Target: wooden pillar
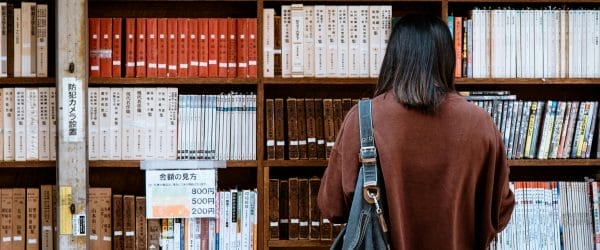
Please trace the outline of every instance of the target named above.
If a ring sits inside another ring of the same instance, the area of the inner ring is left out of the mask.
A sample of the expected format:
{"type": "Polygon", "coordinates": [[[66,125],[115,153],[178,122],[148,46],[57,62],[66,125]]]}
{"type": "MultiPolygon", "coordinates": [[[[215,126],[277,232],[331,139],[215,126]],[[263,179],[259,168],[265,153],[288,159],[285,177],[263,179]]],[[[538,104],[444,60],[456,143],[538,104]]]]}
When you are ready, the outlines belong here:
{"type": "Polygon", "coordinates": [[[81,234],[82,230],[73,226],[73,217],[86,215],[88,179],[86,139],[87,124],[86,111],[87,95],[87,50],[86,46],[87,36],[87,5],[85,0],[58,0],[56,16],[56,35],[57,39],[56,56],[56,83],[58,114],[57,120],[58,124],[57,189],[57,207],[56,211],[57,219],[57,249],[87,249],[87,237],[81,234]]]}

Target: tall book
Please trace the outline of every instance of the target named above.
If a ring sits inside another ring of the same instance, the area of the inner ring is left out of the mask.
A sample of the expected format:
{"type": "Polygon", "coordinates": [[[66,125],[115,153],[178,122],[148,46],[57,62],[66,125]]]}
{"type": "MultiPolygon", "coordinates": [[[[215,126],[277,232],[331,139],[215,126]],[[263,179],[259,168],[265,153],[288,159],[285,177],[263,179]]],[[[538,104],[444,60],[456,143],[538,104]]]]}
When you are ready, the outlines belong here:
{"type": "Polygon", "coordinates": [[[268,189],[269,195],[269,239],[276,239],[274,240],[280,239],[279,223],[280,219],[279,214],[279,203],[280,203],[279,199],[280,189],[279,191],[280,183],[279,179],[270,179],[269,182],[269,191],[268,189]]]}
{"type": "MultiPolygon", "coordinates": [[[[39,113],[39,129],[38,127],[39,134],[38,138],[39,152],[39,160],[44,161],[50,160],[50,127],[49,104],[49,88],[39,88],[39,101],[38,105],[39,113]]],[[[0,110],[1,113],[1,107],[0,110]]]]}
{"type": "Polygon", "coordinates": [[[142,99],[144,103],[142,107],[144,127],[142,140],[143,146],[144,151],[143,156],[144,159],[154,159],[156,156],[156,147],[155,143],[156,127],[156,88],[143,88],[142,99]]]}
{"type": "MultiPolygon", "coordinates": [[[[207,77],[218,77],[218,71],[219,67],[218,63],[219,43],[218,34],[219,24],[218,19],[211,18],[207,20],[208,24],[208,31],[207,29],[208,41],[207,46],[208,52],[208,73],[207,77]]],[[[240,43],[237,44],[240,46],[240,43]]],[[[240,27],[238,24],[238,28],[240,27]]]]}
{"type": "Polygon", "coordinates": [[[134,144],[135,132],[134,119],[135,100],[134,95],[135,93],[134,88],[122,88],[122,104],[121,129],[122,133],[121,138],[121,156],[123,160],[130,160],[134,158],[135,142],[134,144]]]}
{"type": "Polygon", "coordinates": [[[117,78],[122,77],[121,73],[121,69],[122,41],[122,18],[112,18],[113,33],[112,34],[112,76],[117,78]]]}
{"type": "Polygon", "coordinates": [[[23,188],[13,188],[13,197],[12,220],[12,249],[25,249],[26,243],[26,238],[26,190],[23,188]]]}
{"type": "Polygon", "coordinates": [[[291,48],[290,52],[291,62],[291,77],[304,77],[304,36],[303,31],[305,26],[304,23],[304,10],[302,4],[292,4],[290,7],[291,28],[290,35],[291,48]]]}
{"type": "Polygon", "coordinates": [[[237,33],[238,29],[237,28],[237,20],[232,18],[227,18],[227,40],[228,38],[227,45],[228,49],[227,58],[227,78],[235,78],[237,75],[237,59],[238,55],[237,48],[237,39],[238,41],[237,33]]]}
{"type": "Polygon", "coordinates": [[[25,116],[26,128],[26,160],[31,161],[39,159],[39,146],[38,142],[39,134],[39,103],[38,88],[34,87],[32,88],[26,88],[26,112],[25,116]]]}
{"type": "Polygon", "coordinates": [[[135,49],[136,43],[136,22],[135,18],[126,18],[125,21],[125,77],[135,77],[136,61],[136,47],[135,49]]]}
{"type": "Polygon", "coordinates": [[[258,29],[257,31],[258,24],[256,18],[248,18],[246,19],[248,26],[248,72],[247,77],[254,78],[258,77],[258,67],[257,63],[258,59],[258,29]]]}
{"type": "Polygon", "coordinates": [[[292,33],[291,35],[292,30],[291,15],[291,5],[281,5],[281,34],[282,38],[281,49],[281,61],[282,59],[281,67],[282,71],[281,76],[284,77],[291,77],[292,65],[291,47],[292,47],[291,41],[292,33]]]}
{"type": "Polygon", "coordinates": [[[112,192],[111,188],[99,188],[100,191],[99,196],[100,199],[99,204],[100,213],[99,230],[99,237],[98,242],[101,249],[111,249],[112,245],[112,205],[111,207],[112,199],[112,192]]]}
{"type": "Polygon", "coordinates": [[[35,77],[37,68],[36,61],[37,49],[36,40],[37,42],[36,34],[37,30],[36,23],[37,19],[36,18],[37,10],[35,2],[21,2],[21,43],[21,76],[28,77],[35,77]]]}
{"type": "Polygon", "coordinates": [[[315,75],[315,21],[314,17],[315,15],[314,10],[315,6],[303,6],[304,17],[303,37],[304,46],[303,65],[304,63],[303,75],[306,77],[314,77],[315,75]]]}
{"type": "Polygon", "coordinates": [[[22,30],[22,22],[21,24],[22,15],[21,8],[16,8],[16,6],[13,10],[13,41],[9,41],[13,44],[13,77],[22,77],[22,67],[21,63],[22,59],[22,36],[21,38],[22,30]]]}
{"type": "Polygon", "coordinates": [[[40,192],[39,188],[26,188],[26,231],[25,235],[26,249],[29,250],[39,250],[40,248],[40,192]]]}
{"type": "Polygon", "coordinates": [[[109,158],[113,160],[121,160],[122,156],[122,146],[121,142],[122,138],[122,99],[122,88],[110,88],[110,108],[109,117],[110,121],[109,130],[109,158]]]}
{"type": "Polygon", "coordinates": [[[90,18],[89,21],[89,65],[90,69],[89,74],[90,77],[99,77],[100,75],[100,18],[90,18]]]}
{"type": "Polygon", "coordinates": [[[284,240],[289,239],[289,228],[290,224],[289,209],[290,206],[289,201],[290,201],[289,183],[288,179],[280,179],[279,194],[279,233],[280,231],[279,239],[284,240]]]}
{"type": "Polygon", "coordinates": [[[327,69],[326,50],[326,33],[327,35],[326,26],[327,24],[325,20],[325,5],[315,5],[314,8],[314,39],[315,43],[314,47],[315,59],[315,63],[314,76],[319,77],[325,77],[327,69]]]}
{"type": "MultiPolygon", "coordinates": [[[[113,39],[112,35],[113,31],[113,26],[112,28],[113,23],[111,18],[100,18],[100,44],[99,48],[100,48],[98,55],[100,63],[100,77],[112,77],[112,50],[113,44],[112,46],[113,39]]],[[[39,51],[39,45],[38,48],[39,51]]]]}
{"type": "Polygon", "coordinates": [[[217,38],[218,42],[217,51],[217,62],[218,67],[217,76],[221,78],[227,77],[228,65],[228,34],[227,28],[228,24],[227,18],[217,18],[218,27],[217,32],[217,38]]]}
{"type": "Polygon", "coordinates": [[[15,125],[14,129],[15,133],[15,161],[25,161],[27,156],[27,141],[26,134],[27,130],[26,123],[26,114],[27,110],[26,101],[26,88],[14,88],[15,98],[15,125]]]}
{"type": "Polygon", "coordinates": [[[275,132],[275,159],[282,160],[284,159],[286,141],[285,143],[285,133],[284,126],[285,122],[284,109],[285,109],[284,104],[284,100],[280,98],[276,98],[274,102],[274,106],[275,132]]]}
{"type": "Polygon", "coordinates": [[[145,149],[144,138],[144,129],[146,124],[144,122],[145,120],[144,107],[146,103],[143,97],[144,88],[134,88],[134,92],[132,96],[133,104],[133,126],[133,159],[139,160],[144,158],[145,149]]]}
{"type": "Polygon", "coordinates": [[[317,203],[317,199],[320,186],[320,178],[316,177],[311,177],[309,180],[309,199],[308,203],[309,211],[309,239],[313,240],[321,238],[321,215],[320,210],[317,203]]]}
{"type": "Polygon", "coordinates": [[[89,218],[87,222],[87,228],[86,233],[88,237],[90,249],[95,250],[100,250],[101,246],[99,240],[100,233],[101,227],[101,220],[102,220],[100,212],[100,199],[99,188],[89,188],[88,195],[89,204],[88,207],[89,218]]]}
{"type": "Polygon", "coordinates": [[[157,37],[158,35],[157,42],[157,77],[167,77],[168,53],[168,23],[167,18],[157,18],[157,37]]]}
{"type": "Polygon", "coordinates": [[[136,228],[135,226],[136,236],[136,249],[148,249],[147,234],[147,230],[146,207],[146,197],[135,197],[135,222],[136,228]]]}
{"type": "Polygon", "coordinates": [[[178,41],[177,37],[178,27],[177,18],[168,18],[167,21],[167,73],[166,77],[172,78],[177,77],[178,69],[178,53],[177,55],[178,47],[178,41]]]}
{"type": "Polygon", "coordinates": [[[297,127],[298,149],[299,159],[307,159],[307,130],[305,104],[305,99],[301,98],[298,98],[296,103],[297,117],[297,127]]]}
{"type": "Polygon", "coordinates": [[[3,139],[3,161],[14,161],[15,159],[15,101],[14,88],[2,88],[3,114],[3,126],[4,130],[3,139]]]}
{"type": "Polygon", "coordinates": [[[124,250],[136,250],[136,234],[135,229],[136,231],[135,222],[135,197],[132,195],[123,195],[123,219],[124,241],[124,250]]]}
{"type": "Polygon", "coordinates": [[[288,210],[289,208],[289,236],[288,236],[290,240],[295,240],[299,239],[299,228],[300,224],[299,215],[299,178],[293,177],[288,179],[288,185],[289,185],[288,189],[289,195],[288,199],[289,205],[288,210]]]}
{"type": "Polygon", "coordinates": [[[49,118],[50,144],[49,142],[50,148],[50,160],[56,160],[57,152],[57,110],[56,103],[57,99],[56,92],[56,88],[52,87],[49,90],[48,107],[49,105],[49,118]]]}
{"type": "Polygon", "coordinates": [[[337,68],[337,77],[349,77],[349,61],[350,57],[349,52],[349,25],[351,21],[349,19],[348,6],[342,5],[337,7],[337,15],[338,19],[337,21],[338,25],[337,38],[338,47],[337,60],[338,61],[337,68]]]}
{"type": "Polygon", "coordinates": [[[369,8],[369,71],[369,77],[378,77],[379,73],[379,69],[383,55],[380,41],[381,39],[381,29],[382,25],[381,14],[381,6],[375,5],[371,5],[369,8]]]}
{"type": "Polygon", "coordinates": [[[324,104],[323,99],[315,99],[314,103],[315,105],[315,132],[317,144],[317,159],[326,159],[326,148],[325,133],[324,131],[326,126],[325,125],[323,105],[324,104]]]}
{"type": "Polygon", "coordinates": [[[53,205],[54,201],[53,190],[53,185],[41,185],[40,190],[40,200],[41,214],[40,218],[41,228],[41,246],[43,250],[47,250],[54,249],[53,215],[54,214],[53,205]]]}
{"type": "Polygon", "coordinates": [[[12,249],[13,229],[13,189],[9,188],[3,188],[0,190],[1,194],[0,200],[2,201],[0,213],[0,237],[2,240],[0,243],[0,249],[12,249]]]}
{"type": "Polygon", "coordinates": [[[300,240],[305,239],[305,240],[309,238],[309,233],[310,229],[309,220],[310,220],[309,216],[311,208],[310,207],[309,184],[309,180],[306,178],[299,178],[298,183],[298,211],[299,227],[299,231],[298,236],[300,240]]]}
{"type": "Polygon", "coordinates": [[[99,92],[99,88],[88,88],[88,150],[88,160],[99,160],[99,144],[98,146],[99,138],[99,119],[98,114],[99,92]]]}
{"type": "Polygon", "coordinates": [[[198,29],[199,39],[198,43],[199,57],[199,71],[198,73],[199,77],[208,77],[209,53],[209,18],[200,18],[198,21],[198,29]]]}
{"type": "Polygon", "coordinates": [[[36,44],[36,77],[48,77],[48,4],[36,4],[36,19],[37,17],[36,26],[36,44]]]}
{"type": "Polygon", "coordinates": [[[338,65],[339,64],[338,57],[339,43],[338,36],[338,32],[342,32],[339,30],[338,15],[337,6],[326,6],[325,19],[326,27],[325,25],[326,37],[326,48],[325,52],[326,64],[326,77],[337,77],[338,65]]]}
{"type": "Polygon", "coordinates": [[[177,18],[177,54],[178,70],[177,74],[180,78],[184,78],[188,77],[189,60],[188,59],[188,44],[189,28],[188,30],[189,18],[177,18]]]}
{"type": "Polygon", "coordinates": [[[189,68],[187,77],[194,78],[199,77],[199,42],[198,44],[199,38],[199,20],[195,18],[189,19],[188,24],[188,62],[189,68]]]}
{"type": "Polygon", "coordinates": [[[244,18],[239,18],[241,19],[237,19],[237,35],[238,39],[236,43],[237,43],[237,78],[248,78],[249,45],[249,26],[248,19],[244,18]]]}
{"type": "Polygon", "coordinates": [[[113,194],[112,199],[112,218],[113,240],[113,247],[112,249],[116,250],[120,250],[124,249],[123,220],[123,195],[117,194],[113,194]]]}
{"type": "Polygon", "coordinates": [[[323,110],[324,132],[325,143],[326,145],[325,152],[325,156],[328,160],[335,142],[336,131],[334,103],[332,99],[323,99],[323,110]]]}
{"type": "MultiPolygon", "coordinates": [[[[0,23],[1,21],[0,30],[0,77],[8,77],[8,54],[9,32],[8,27],[9,27],[8,23],[9,19],[9,13],[11,18],[13,16],[11,12],[13,11],[6,2],[2,2],[0,5],[0,23]]],[[[12,43],[12,41],[9,42],[12,43]]]]}
{"type": "Polygon", "coordinates": [[[146,18],[146,60],[147,64],[146,75],[149,78],[154,78],[158,77],[158,42],[159,38],[158,31],[158,18],[146,18]]]}
{"type": "Polygon", "coordinates": [[[286,100],[287,118],[287,122],[288,148],[288,158],[291,160],[295,160],[299,159],[298,136],[298,129],[297,110],[296,105],[297,103],[295,98],[289,98],[286,100]]]}
{"type": "Polygon", "coordinates": [[[307,158],[312,160],[317,159],[317,142],[316,129],[317,123],[316,125],[315,103],[315,99],[307,98],[305,101],[306,125],[306,131],[307,153],[307,158]]]}
{"type": "Polygon", "coordinates": [[[146,77],[146,36],[146,18],[136,18],[135,31],[136,35],[135,42],[135,77],[146,77]]]}
{"type": "Polygon", "coordinates": [[[111,137],[110,135],[111,119],[110,121],[111,101],[111,92],[110,88],[106,87],[102,87],[98,89],[98,155],[98,159],[102,160],[106,160],[110,158],[111,145],[110,142],[111,137]]]}
{"type": "Polygon", "coordinates": [[[266,142],[267,160],[275,160],[275,130],[274,103],[274,99],[266,99],[265,105],[266,135],[266,142]]]}
{"type": "Polygon", "coordinates": [[[275,19],[275,10],[272,8],[263,8],[263,37],[262,41],[263,51],[263,77],[274,77],[274,67],[275,62],[274,55],[275,31],[275,25],[274,21],[275,19]]]}

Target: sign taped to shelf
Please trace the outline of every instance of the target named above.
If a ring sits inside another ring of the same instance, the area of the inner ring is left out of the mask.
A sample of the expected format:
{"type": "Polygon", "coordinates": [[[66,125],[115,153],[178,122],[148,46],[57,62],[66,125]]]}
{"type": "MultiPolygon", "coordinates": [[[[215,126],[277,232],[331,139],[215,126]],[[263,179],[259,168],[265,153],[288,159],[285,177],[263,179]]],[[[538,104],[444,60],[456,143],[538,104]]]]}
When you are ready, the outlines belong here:
{"type": "Polygon", "coordinates": [[[216,185],[217,177],[216,170],[212,169],[204,169],[170,170],[167,169],[163,170],[146,170],[146,212],[147,218],[214,218],[216,213],[216,185]]]}
{"type": "Polygon", "coordinates": [[[150,170],[173,169],[171,170],[180,169],[211,169],[226,168],[226,161],[202,160],[142,160],[140,166],[141,170],[150,170]]]}
{"type": "Polygon", "coordinates": [[[66,131],[62,138],[64,142],[83,142],[84,133],[83,128],[84,123],[83,118],[83,99],[82,80],[74,77],[64,77],[62,83],[62,102],[58,112],[61,112],[62,121],[60,124],[60,131],[66,131]]]}

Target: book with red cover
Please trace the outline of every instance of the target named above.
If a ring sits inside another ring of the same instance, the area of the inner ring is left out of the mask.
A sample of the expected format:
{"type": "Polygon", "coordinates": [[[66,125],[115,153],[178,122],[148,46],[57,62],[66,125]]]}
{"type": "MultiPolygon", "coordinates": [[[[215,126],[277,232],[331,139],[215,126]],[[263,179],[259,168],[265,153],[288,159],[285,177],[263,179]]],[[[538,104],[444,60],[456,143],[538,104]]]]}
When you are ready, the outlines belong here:
{"type": "Polygon", "coordinates": [[[157,32],[158,36],[157,45],[157,77],[167,77],[167,66],[168,58],[167,60],[168,40],[168,27],[167,29],[168,23],[167,18],[158,18],[157,23],[157,32]]]}
{"type": "Polygon", "coordinates": [[[89,77],[100,77],[100,59],[99,55],[100,45],[100,18],[89,18],[89,64],[90,68],[89,77]]]}
{"type": "Polygon", "coordinates": [[[189,68],[188,61],[188,26],[189,18],[177,18],[178,42],[178,77],[183,78],[188,77],[188,66],[189,68]]]}
{"type": "Polygon", "coordinates": [[[257,43],[258,45],[257,28],[257,19],[253,18],[247,18],[248,28],[248,66],[248,77],[253,78],[257,78],[257,72],[258,48],[257,43]]]}
{"type": "Polygon", "coordinates": [[[227,54],[228,54],[228,31],[227,33],[228,22],[226,18],[218,18],[218,44],[219,42],[218,51],[218,77],[223,78],[227,77],[228,58],[227,54]]]}
{"type": "Polygon", "coordinates": [[[198,44],[199,64],[199,77],[208,77],[209,75],[208,71],[209,51],[209,18],[201,18],[198,20],[199,38],[198,44]]]}
{"type": "Polygon", "coordinates": [[[454,35],[455,57],[455,70],[454,77],[458,78],[462,77],[462,54],[463,44],[462,46],[463,38],[462,30],[463,22],[462,17],[458,16],[454,16],[454,35]]]}
{"type": "Polygon", "coordinates": [[[135,49],[136,54],[135,59],[136,57],[136,68],[135,73],[136,77],[142,77],[142,78],[146,77],[146,18],[137,18],[136,21],[136,51],[135,49]]]}
{"type": "Polygon", "coordinates": [[[178,31],[178,24],[176,18],[168,18],[167,21],[167,77],[174,78],[178,76],[178,52],[177,54],[178,48],[178,41],[177,37],[178,31]]]}
{"type": "Polygon", "coordinates": [[[199,29],[198,25],[199,19],[193,18],[188,20],[188,38],[187,43],[188,47],[188,73],[187,77],[192,78],[197,78],[198,76],[199,65],[198,36],[199,29]]]}
{"type": "Polygon", "coordinates": [[[100,18],[100,51],[99,55],[100,61],[100,77],[112,77],[112,39],[113,41],[112,34],[113,30],[112,29],[112,18],[100,18]]]}
{"type": "Polygon", "coordinates": [[[112,76],[117,78],[121,78],[121,69],[122,63],[121,65],[122,42],[122,18],[112,18],[112,23],[113,21],[112,27],[113,31],[112,36],[113,37],[112,44],[112,76]]]}
{"type": "Polygon", "coordinates": [[[147,18],[146,21],[146,53],[147,69],[146,74],[147,72],[147,77],[152,78],[156,78],[158,75],[158,45],[157,22],[157,18],[147,18]]]}
{"type": "Polygon", "coordinates": [[[237,20],[237,34],[238,38],[237,45],[237,55],[238,59],[237,78],[248,78],[248,22],[246,18],[241,18],[237,20]]]}
{"type": "Polygon", "coordinates": [[[228,25],[227,29],[228,33],[228,52],[227,56],[228,58],[227,71],[227,78],[235,78],[237,75],[237,23],[236,19],[229,18],[227,19],[228,25]]]}
{"type": "Polygon", "coordinates": [[[208,21],[208,77],[218,77],[219,65],[218,66],[219,44],[218,34],[219,26],[219,19],[214,18],[210,18],[208,21]]]}
{"type": "Polygon", "coordinates": [[[135,77],[135,66],[136,66],[135,62],[136,58],[135,47],[136,42],[135,35],[136,31],[134,30],[136,25],[135,18],[126,18],[125,21],[126,22],[125,29],[126,36],[125,45],[125,77],[135,77]]]}

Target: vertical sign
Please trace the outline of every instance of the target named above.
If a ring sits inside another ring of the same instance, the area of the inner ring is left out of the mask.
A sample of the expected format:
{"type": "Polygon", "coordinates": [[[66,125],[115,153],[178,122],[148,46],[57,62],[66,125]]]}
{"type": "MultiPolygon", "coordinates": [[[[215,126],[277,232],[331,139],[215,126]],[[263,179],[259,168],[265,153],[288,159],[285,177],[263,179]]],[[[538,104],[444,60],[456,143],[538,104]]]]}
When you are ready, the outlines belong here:
{"type": "Polygon", "coordinates": [[[60,123],[60,127],[61,131],[65,131],[66,133],[62,139],[66,142],[82,142],[84,134],[83,127],[83,98],[82,83],[81,79],[77,79],[74,77],[65,77],[62,82],[63,100],[62,108],[63,107],[62,123],[60,123]]]}

